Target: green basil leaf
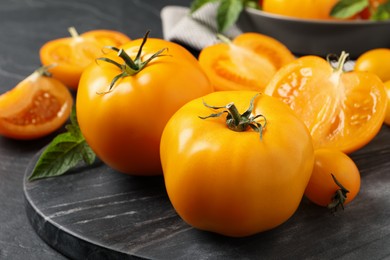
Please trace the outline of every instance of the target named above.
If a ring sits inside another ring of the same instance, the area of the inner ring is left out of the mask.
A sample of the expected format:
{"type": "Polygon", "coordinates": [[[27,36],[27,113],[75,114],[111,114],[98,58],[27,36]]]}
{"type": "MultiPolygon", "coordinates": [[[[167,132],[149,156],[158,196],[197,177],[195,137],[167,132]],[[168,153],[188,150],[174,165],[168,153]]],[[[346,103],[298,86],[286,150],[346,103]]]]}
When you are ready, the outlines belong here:
{"type": "Polygon", "coordinates": [[[71,117],[71,124],[66,126],[67,132],[57,135],[45,149],[40,156],[31,174],[28,179],[29,181],[62,175],[79,164],[79,163],[83,161],[90,166],[95,160],[96,156],[95,154],[86,142],[77,123],[75,110],[73,110],[71,117]]]}
{"type": "Polygon", "coordinates": [[[218,7],[217,16],[217,20],[218,30],[219,32],[223,32],[230,27],[238,20],[239,16],[242,11],[244,7],[244,2],[241,0],[221,0],[220,2],[220,6],[218,7]]]}
{"type": "Polygon", "coordinates": [[[378,6],[377,10],[373,13],[370,19],[370,20],[379,21],[389,20],[390,18],[390,3],[389,1],[387,2],[382,4],[378,6]]]}
{"type": "Polygon", "coordinates": [[[204,5],[208,3],[211,3],[219,1],[220,0],[194,0],[191,4],[190,8],[190,12],[192,13],[199,9],[200,8],[204,5]]]}
{"type": "Polygon", "coordinates": [[[369,1],[367,0],[340,0],[332,9],[330,15],[333,17],[343,19],[349,18],[355,15],[361,11],[365,8],[369,6],[369,1]]]}

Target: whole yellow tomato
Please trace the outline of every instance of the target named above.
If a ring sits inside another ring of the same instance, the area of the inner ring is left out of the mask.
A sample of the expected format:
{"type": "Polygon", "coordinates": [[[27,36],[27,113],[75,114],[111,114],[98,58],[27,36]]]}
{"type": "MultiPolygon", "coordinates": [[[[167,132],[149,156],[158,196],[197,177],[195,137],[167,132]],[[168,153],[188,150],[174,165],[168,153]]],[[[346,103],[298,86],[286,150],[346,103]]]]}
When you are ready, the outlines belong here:
{"type": "Polygon", "coordinates": [[[333,7],[339,0],[264,0],[262,7],[265,12],[267,12],[292,17],[310,19],[331,19],[330,12],[333,7]]]}
{"type": "Polygon", "coordinates": [[[319,149],[315,151],[315,161],[312,175],[305,191],[305,196],[314,203],[321,206],[326,206],[335,211],[339,206],[343,207],[354,199],[357,195],[360,189],[360,185],[361,183],[359,170],[353,160],[347,155],[339,150],[331,149],[319,149]]]}
{"type": "Polygon", "coordinates": [[[284,222],[296,211],[310,177],[314,161],[314,152],[310,134],[305,126],[285,104],[273,97],[260,95],[253,91],[222,91],[213,93],[189,102],[176,112],[165,127],[161,141],[161,159],[167,192],[174,208],[184,221],[197,228],[235,237],[247,236],[276,227],[284,222]],[[239,111],[239,115],[233,111],[239,111]]]}
{"type": "Polygon", "coordinates": [[[384,82],[390,80],[390,48],[376,48],[378,49],[373,49],[366,52],[359,56],[356,61],[355,66],[355,71],[366,71],[371,72],[375,74],[384,82]]]}
{"type": "Polygon", "coordinates": [[[114,50],[96,62],[92,63],[82,74],[77,94],[77,116],[81,131],[87,142],[100,159],[113,168],[124,173],[138,175],[155,175],[162,174],[159,153],[160,138],[166,123],[176,110],[189,101],[213,91],[211,84],[195,58],[186,50],[177,44],[160,39],[149,39],[145,42],[146,38],[135,40],[123,45],[121,49],[112,48],[114,50]]]}

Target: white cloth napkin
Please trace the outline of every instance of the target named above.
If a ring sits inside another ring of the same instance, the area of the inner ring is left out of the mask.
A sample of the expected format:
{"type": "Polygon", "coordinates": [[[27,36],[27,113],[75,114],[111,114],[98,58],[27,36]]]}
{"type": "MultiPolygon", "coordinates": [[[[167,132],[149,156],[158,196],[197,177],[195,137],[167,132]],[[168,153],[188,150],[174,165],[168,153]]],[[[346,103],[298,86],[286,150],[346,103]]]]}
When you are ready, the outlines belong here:
{"type": "MultiPolygon", "coordinates": [[[[203,6],[191,15],[189,11],[189,8],[177,6],[166,6],[161,11],[161,15],[164,39],[178,43],[197,52],[207,46],[214,44],[218,41],[217,36],[217,30],[216,15],[218,4],[210,3],[203,6]]],[[[229,38],[233,38],[243,32],[235,24],[224,33],[224,35],[229,38]]]]}

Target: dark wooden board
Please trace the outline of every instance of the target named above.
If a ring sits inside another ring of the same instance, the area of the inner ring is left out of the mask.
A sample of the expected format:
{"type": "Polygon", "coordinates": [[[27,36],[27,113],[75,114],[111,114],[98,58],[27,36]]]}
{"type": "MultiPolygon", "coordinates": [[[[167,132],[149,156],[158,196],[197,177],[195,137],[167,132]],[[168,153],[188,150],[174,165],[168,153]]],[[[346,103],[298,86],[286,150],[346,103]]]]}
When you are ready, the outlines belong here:
{"type": "Polygon", "coordinates": [[[30,174],[39,154],[34,157],[25,173],[24,188],[27,215],[33,227],[40,237],[55,249],[72,258],[111,259],[135,258],[166,259],[257,259],[262,258],[295,259],[299,258],[326,259],[332,258],[353,259],[381,259],[390,257],[390,128],[384,126],[376,138],[367,146],[351,155],[359,167],[362,178],[361,190],[357,198],[343,210],[331,215],[326,209],[313,205],[304,198],[296,213],[285,223],[275,229],[245,238],[230,238],[194,229],[183,222],[173,209],[166,194],[163,177],[136,177],[118,173],[102,163],[89,167],[80,168],[65,176],[29,182],[25,179],[30,174]]]}

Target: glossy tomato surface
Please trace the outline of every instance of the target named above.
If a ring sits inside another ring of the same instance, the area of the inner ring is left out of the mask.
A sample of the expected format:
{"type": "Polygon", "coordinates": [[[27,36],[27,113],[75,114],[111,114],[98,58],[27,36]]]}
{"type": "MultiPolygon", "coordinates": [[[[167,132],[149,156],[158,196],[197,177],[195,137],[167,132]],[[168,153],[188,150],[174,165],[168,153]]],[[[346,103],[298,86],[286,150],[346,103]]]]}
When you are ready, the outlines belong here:
{"type": "Polygon", "coordinates": [[[338,150],[330,149],[319,149],[315,151],[315,162],[312,175],[305,191],[305,195],[309,200],[318,205],[326,207],[331,203],[336,193],[340,188],[332,177],[332,174],[341,185],[348,191],[346,194],[346,198],[343,204],[345,205],[352,201],[357,195],[360,189],[361,182],[359,170],[353,160],[347,155],[338,150]]]}
{"type": "Polygon", "coordinates": [[[316,56],[304,56],[290,63],[279,70],[265,89],[265,93],[278,98],[290,106],[305,123],[312,135],[315,148],[334,148],[349,153],[361,148],[374,138],[381,128],[384,119],[386,104],[386,95],[382,81],[374,73],[353,71],[343,72],[341,68],[334,68],[323,58],[316,56]]]}
{"type": "Polygon", "coordinates": [[[219,91],[189,102],[180,109],[169,121],[163,133],[161,141],[161,159],[167,192],[175,210],[189,224],[200,229],[235,237],[247,236],[276,227],[287,220],[296,211],[312,172],[314,153],[310,135],[305,126],[285,104],[272,97],[260,94],[254,101],[252,115],[264,115],[255,120],[264,126],[262,136],[250,127],[242,132],[233,131],[226,126],[226,113],[216,118],[198,118],[223,111],[223,109],[214,110],[205,106],[204,102],[212,106],[224,106],[232,102],[241,114],[248,109],[251,100],[258,93],[253,91],[219,91]]]}
{"type": "Polygon", "coordinates": [[[286,16],[298,18],[311,19],[331,19],[330,12],[335,4],[339,1],[335,0],[264,0],[262,6],[264,11],[267,12],[286,16]]]}
{"type": "Polygon", "coordinates": [[[73,98],[66,86],[56,79],[42,75],[41,71],[37,70],[12,89],[0,96],[0,134],[7,137],[17,139],[35,139],[50,134],[59,128],[65,123],[69,116],[72,108],[73,98]]]}
{"type": "MultiPolygon", "coordinates": [[[[122,73],[121,69],[111,63],[101,60],[90,65],[82,74],[77,95],[77,116],[81,130],[88,143],[98,156],[108,165],[121,172],[137,175],[153,175],[162,174],[159,153],[159,146],[161,135],[166,123],[176,110],[189,101],[213,91],[208,79],[200,67],[196,59],[184,48],[174,43],[159,39],[149,38],[143,48],[140,57],[143,62],[159,51],[163,50],[160,56],[155,58],[136,74],[125,76],[115,82],[109,91],[110,86],[113,80],[117,75],[122,73]]],[[[124,52],[134,59],[140,48],[142,38],[123,45],[124,52]]],[[[114,51],[103,57],[109,58],[121,64],[125,63],[114,51]]]]}
{"type": "Polygon", "coordinates": [[[377,75],[383,82],[390,80],[390,48],[378,48],[367,51],[358,57],[355,63],[355,71],[366,71],[371,72],[377,75]]]}
{"type": "Polygon", "coordinates": [[[131,40],[129,38],[120,32],[108,30],[97,30],[89,31],[83,34],[79,35],[73,30],[70,31],[73,32],[72,37],[67,37],[56,39],[49,41],[42,46],[39,53],[42,64],[46,66],[56,64],[50,70],[53,76],[65,84],[72,89],[77,89],[81,74],[86,67],[98,57],[102,55],[104,45],[117,47],[131,40]]]}
{"type": "Polygon", "coordinates": [[[390,80],[384,83],[387,96],[387,106],[385,116],[384,123],[390,126],[390,80]]]}

